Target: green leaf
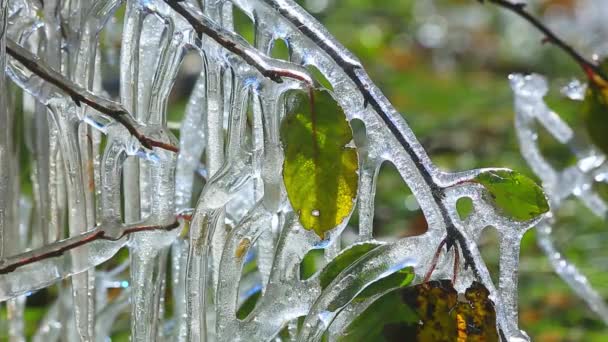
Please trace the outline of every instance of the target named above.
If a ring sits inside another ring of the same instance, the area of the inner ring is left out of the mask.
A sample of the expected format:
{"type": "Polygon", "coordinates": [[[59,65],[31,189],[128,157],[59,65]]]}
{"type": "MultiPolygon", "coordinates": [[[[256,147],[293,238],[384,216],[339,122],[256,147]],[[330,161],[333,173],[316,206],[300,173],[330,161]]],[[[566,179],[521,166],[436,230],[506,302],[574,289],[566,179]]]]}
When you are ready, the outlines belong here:
{"type": "Polygon", "coordinates": [[[405,287],[411,284],[415,277],[415,275],[413,267],[407,267],[392,274],[373,283],[367,287],[359,294],[355,297],[354,302],[361,302],[369,298],[387,291],[393,289],[405,287]]]}
{"type": "Polygon", "coordinates": [[[282,122],[281,136],[285,157],[283,168],[283,177],[289,200],[293,208],[299,215],[299,219],[304,228],[314,231],[323,239],[326,232],[340,224],[353,210],[358,184],[358,158],[356,149],[345,146],[353,141],[352,131],[342,110],[327,91],[314,91],[314,101],[300,97],[295,109],[290,112],[282,122]]]}
{"type": "Polygon", "coordinates": [[[236,315],[238,319],[243,320],[252,312],[261,296],[261,290],[259,290],[254,293],[247,298],[242,304],[238,310],[236,315]]]}
{"type": "Polygon", "coordinates": [[[306,254],[302,260],[300,264],[300,280],[305,280],[309,278],[315,274],[318,270],[320,265],[324,264],[324,251],[321,249],[313,249],[306,254]]]}
{"type": "Polygon", "coordinates": [[[475,177],[474,181],[483,185],[489,193],[496,206],[505,215],[512,219],[519,221],[527,221],[549,211],[549,205],[542,189],[531,179],[515,171],[505,170],[493,170],[484,172],[475,177]]]}
{"type": "Polygon", "coordinates": [[[374,243],[369,242],[355,245],[348,249],[347,249],[337,256],[329,263],[325,267],[320,273],[319,277],[321,288],[324,289],[335,279],[340,272],[352,264],[363,255],[381,245],[380,243],[374,243]]]}
{"type": "MultiPolygon", "coordinates": [[[[401,294],[398,290],[394,290],[375,301],[354,320],[349,325],[337,340],[341,342],[376,341],[387,341],[383,333],[385,328],[398,326],[407,328],[415,325],[418,321],[418,317],[414,310],[413,310],[401,300],[401,294]]],[[[405,333],[403,337],[414,336],[410,333],[405,333]]],[[[413,333],[415,328],[410,328],[413,333]]]]}
{"type": "Polygon", "coordinates": [[[465,220],[472,212],[474,208],[472,199],[468,197],[462,197],[457,200],[456,205],[459,216],[462,220],[465,220]]]}
{"type": "MultiPolygon", "coordinates": [[[[598,76],[591,74],[582,108],[582,114],[589,136],[594,144],[604,153],[608,154],[608,122],[608,84],[598,76]]],[[[608,58],[601,62],[600,67],[605,73],[608,73],[608,58]]]]}
{"type": "Polygon", "coordinates": [[[381,297],[373,303],[356,318],[342,333],[338,340],[343,342],[366,341],[435,341],[439,342],[466,341],[476,342],[487,341],[498,341],[498,335],[496,327],[496,314],[493,302],[489,298],[489,292],[482,284],[475,282],[468,288],[463,296],[459,296],[449,280],[440,280],[394,290],[381,297]]]}

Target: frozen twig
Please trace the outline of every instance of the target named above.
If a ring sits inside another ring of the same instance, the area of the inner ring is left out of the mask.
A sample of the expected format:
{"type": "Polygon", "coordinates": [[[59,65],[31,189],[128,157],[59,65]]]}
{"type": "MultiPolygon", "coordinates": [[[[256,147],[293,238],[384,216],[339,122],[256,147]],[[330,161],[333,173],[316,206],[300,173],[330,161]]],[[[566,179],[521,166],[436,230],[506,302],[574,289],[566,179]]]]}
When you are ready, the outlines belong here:
{"type": "Polygon", "coordinates": [[[176,221],[169,224],[163,225],[136,225],[126,226],[121,229],[118,234],[111,232],[116,227],[98,227],[86,233],[47,245],[38,249],[10,257],[4,260],[0,260],[0,275],[9,273],[20,267],[43,260],[59,256],[73,249],[87,244],[96,240],[102,240],[117,241],[128,235],[139,232],[148,231],[169,231],[179,227],[179,222],[176,221]]]}
{"type": "Polygon", "coordinates": [[[565,52],[580,65],[587,74],[591,73],[596,75],[603,79],[606,82],[608,82],[608,75],[595,63],[585,58],[570,45],[560,38],[552,31],[529,12],[525,10],[526,3],[515,3],[508,0],[477,0],[481,3],[487,2],[506,9],[518,15],[527,21],[545,35],[545,41],[553,44],[561,49],[565,52]]]}
{"type": "Polygon", "coordinates": [[[255,49],[238,40],[236,35],[223,29],[210,19],[203,14],[182,5],[180,0],[165,0],[165,2],[191,24],[194,29],[200,36],[205,35],[209,37],[229,51],[242,58],[245,62],[253,67],[257,70],[264,76],[278,83],[282,82],[284,78],[289,78],[301,81],[310,89],[314,87],[314,80],[304,68],[295,64],[287,62],[275,60],[260,53],[255,49]],[[279,67],[279,64],[284,64],[284,67],[279,67]]]}
{"type": "Polygon", "coordinates": [[[97,95],[72,82],[46,64],[40,59],[29,51],[25,49],[11,39],[7,39],[6,48],[7,53],[33,73],[48,82],[54,85],[70,96],[77,106],[84,103],[96,110],[109,116],[124,126],[132,135],[136,137],[143,146],[149,149],[156,147],[174,152],[178,152],[178,148],[170,144],[155,140],[147,137],[136,128],[138,125],[125,108],[120,104],[97,95]]]}

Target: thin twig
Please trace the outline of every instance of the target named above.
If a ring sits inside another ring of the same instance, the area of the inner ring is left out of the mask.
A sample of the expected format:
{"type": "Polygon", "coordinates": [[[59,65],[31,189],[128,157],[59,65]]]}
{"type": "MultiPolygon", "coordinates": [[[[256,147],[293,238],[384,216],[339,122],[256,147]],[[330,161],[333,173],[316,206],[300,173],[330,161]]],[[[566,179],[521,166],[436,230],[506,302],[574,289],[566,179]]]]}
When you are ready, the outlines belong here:
{"type": "Polygon", "coordinates": [[[445,246],[447,242],[447,237],[440,242],[440,243],[437,249],[431,262],[431,264],[424,278],[423,283],[427,283],[430,279],[432,274],[436,267],[442,250],[444,246],[445,246]]]}
{"type": "Polygon", "coordinates": [[[123,125],[132,135],[136,137],[143,146],[149,149],[156,147],[177,153],[179,149],[173,145],[149,138],[139,131],[136,127],[138,125],[125,108],[120,104],[105,98],[99,96],[66,79],[63,75],[44,63],[42,60],[27,50],[11,39],[7,39],[6,44],[6,52],[16,60],[37,76],[54,85],[67,94],[74,102],[78,107],[82,102],[98,111],[107,115],[123,125]]]}
{"type": "Polygon", "coordinates": [[[460,263],[460,254],[458,246],[458,244],[454,244],[454,259],[453,272],[452,283],[455,284],[457,279],[459,265],[460,263]]]}
{"type": "Polygon", "coordinates": [[[169,231],[179,227],[179,222],[176,221],[170,224],[164,225],[138,226],[131,226],[124,228],[119,236],[108,236],[106,230],[99,227],[83,234],[50,244],[37,250],[26,252],[9,258],[0,263],[0,275],[12,272],[18,268],[46,259],[57,257],[71,250],[97,240],[102,240],[117,241],[128,235],[139,232],[148,231],[169,231]]]}
{"type": "Polygon", "coordinates": [[[304,82],[308,88],[314,88],[314,81],[306,69],[298,65],[292,63],[274,60],[261,54],[254,48],[239,41],[236,35],[223,29],[203,14],[183,6],[179,0],[165,0],[166,3],[190,23],[199,36],[206,35],[229,51],[242,58],[248,64],[255,68],[264,76],[278,83],[282,82],[284,78],[290,78],[304,82]],[[284,68],[274,67],[273,64],[285,64],[284,68]]]}
{"type": "Polygon", "coordinates": [[[591,71],[605,81],[603,82],[608,82],[608,77],[604,71],[595,63],[585,58],[571,46],[560,38],[557,35],[525,9],[526,3],[514,3],[507,0],[477,0],[481,3],[488,2],[511,11],[526,20],[544,34],[545,36],[544,42],[548,42],[553,44],[561,49],[565,52],[579,64],[587,74],[591,71]]]}

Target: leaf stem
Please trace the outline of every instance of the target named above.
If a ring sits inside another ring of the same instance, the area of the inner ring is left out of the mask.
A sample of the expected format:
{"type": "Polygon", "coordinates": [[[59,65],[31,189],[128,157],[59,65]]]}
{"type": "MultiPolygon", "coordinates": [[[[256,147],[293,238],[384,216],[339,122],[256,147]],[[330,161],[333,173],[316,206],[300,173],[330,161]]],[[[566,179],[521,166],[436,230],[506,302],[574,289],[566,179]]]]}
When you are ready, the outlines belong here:
{"type": "Polygon", "coordinates": [[[447,242],[447,238],[444,238],[440,243],[435,253],[428,270],[424,278],[423,283],[427,283],[429,282],[433,272],[435,269],[437,265],[441,252],[443,248],[446,244],[447,242]]]}

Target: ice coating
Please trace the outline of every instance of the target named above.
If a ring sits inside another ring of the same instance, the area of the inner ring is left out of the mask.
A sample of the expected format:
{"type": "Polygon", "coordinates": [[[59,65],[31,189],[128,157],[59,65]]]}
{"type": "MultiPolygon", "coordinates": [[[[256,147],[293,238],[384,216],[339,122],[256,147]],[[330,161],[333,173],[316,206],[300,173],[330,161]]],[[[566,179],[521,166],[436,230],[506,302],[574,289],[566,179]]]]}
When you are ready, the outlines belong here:
{"type": "MultiPolygon", "coordinates": [[[[3,248],[0,257],[0,301],[10,300],[11,326],[18,336],[23,320],[23,295],[43,287],[56,286],[58,295],[41,324],[34,340],[107,340],[120,313],[130,312],[132,341],[170,340],[181,341],[272,340],[285,328],[292,340],[316,341],[328,330],[332,341],[374,298],[357,304],[351,301],[372,283],[406,267],[414,267],[417,282],[422,281],[442,240],[449,235],[460,246],[461,260],[456,286],[461,292],[475,279],[486,285],[497,308],[497,327],[507,340],[527,339],[517,326],[517,278],[519,242],[524,233],[542,218],[517,223],[503,216],[484,196],[484,187],[470,180],[488,169],[446,174],[434,165],[403,118],[372,83],[357,59],[334,39],[327,30],[291,0],[177,1],[142,0],[74,2],[74,8],[57,1],[44,6],[44,17],[38,17],[36,5],[22,0],[11,0],[8,7],[8,37],[44,60],[49,66],[65,73],[71,83],[97,93],[102,93],[102,62],[119,63],[120,95],[116,99],[146,136],[181,148],[179,154],[157,148],[146,150],[126,127],[91,108],[78,103],[15,60],[4,57],[11,80],[25,91],[23,98],[34,168],[32,173],[35,220],[29,224],[32,240],[23,239],[16,251],[3,248]],[[310,250],[322,249],[328,262],[353,245],[341,245],[341,237],[349,218],[332,230],[325,241],[302,227],[287,198],[282,178],[283,154],[279,130],[289,92],[306,92],[312,83],[306,67],[315,66],[333,86],[333,96],[352,123],[358,120],[366,129],[353,139],[359,155],[358,243],[374,241],[373,217],[377,175],[382,162],[393,163],[419,203],[429,225],[427,233],[383,244],[340,273],[327,287],[321,288],[318,273],[307,279],[300,279],[300,264],[310,250]],[[177,140],[167,126],[167,100],[187,51],[199,54],[203,67],[190,98],[177,140]],[[500,239],[500,273],[498,285],[493,283],[475,242],[487,226],[498,228],[500,239]],[[99,44],[102,30],[110,41],[118,23],[113,18],[120,6],[125,6],[119,60],[107,61],[99,44]],[[249,45],[233,28],[234,5],[254,20],[255,46],[249,45]],[[256,306],[243,320],[235,317],[241,303],[256,291],[262,292],[256,306]],[[290,49],[289,62],[268,57],[276,40],[283,40],[290,49]],[[465,196],[473,199],[474,212],[463,221],[456,212],[456,202],[465,196]],[[130,257],[110,272],[102,263],[113,259],[126,246],[130,257]],[[242,276],[243,267],[254,260],[260,276],[242,276]],[[63,38],[57,30],[59,19],[68,18],[69,34],[63,38]],[[190,18],[212,29],[201,37],[190,18]],[[112,288],[120,289],[120,295],[109,301],[106,293],[112,288]],[[297,330],[297,319],[304,316],[304,326],[297,330]],[[60,280],[70,278],[71,286],[63,286],[60,280]],[[171,295],[172,314],[165,308],[171,295]],[[199,195],[194,184],[204,184],[199,195]]],[[[442,253],[431,279],[451,278],[454,253],[442,253]]],[[[1,237],[16,235],[22,225],[2,223],[1,237]]],[[[3,196],[2,209],[17,201],[3,196]]],[[[20,206],[12,220],[26,212],[26,206],[20,206]]],[[[561,135],[570,132],[564,126],[556,128],[561,135]]],[[[0,149],[11,143],[2,140],[0,149]]]]}
{"type": "MultiPolygon", "coordinates": [[[[575,196],[596,215],[604,219],[608,213],[608,205],[594,189],[592,185],[597,182],[605,182],[607,169],[605,156],[595,147],[581,144],[570,127],[543,101],[548,92],[548,82],[543,76],[536,74],[526,75],[514,74],[509,76],[511,87],[514,93],[516,114],[515,125],[522,154],[536,175],[541,179],[554,211],[558,210],[566,198],[575,196]],[[537,138],[537,122],[541,124],[556,140],[565,145],[572,151],[577,160],[576,164],[561,170],[555,169],[542,154],[537,138]]],[[[608,306],[600,295],[591,285],[586,277],[556,248],[552,235],[552,226],[555,222],[555,217],[549,216],[541,221],[538,226],[538,245],[545,253],[556,272],[587,304],[604,322],[608,323],[608,306]]],[[[579,81],[572,81],[562,90],[563,94],[574,100],[583,100],[585,87],[579,81]]]]}

